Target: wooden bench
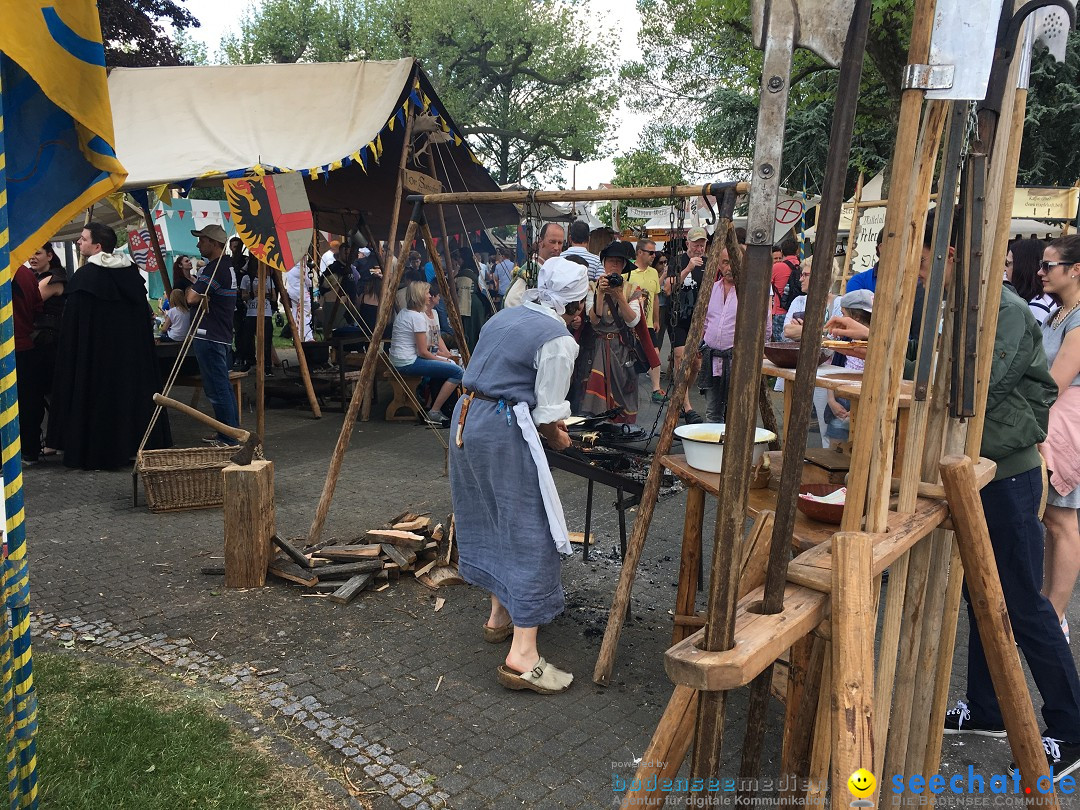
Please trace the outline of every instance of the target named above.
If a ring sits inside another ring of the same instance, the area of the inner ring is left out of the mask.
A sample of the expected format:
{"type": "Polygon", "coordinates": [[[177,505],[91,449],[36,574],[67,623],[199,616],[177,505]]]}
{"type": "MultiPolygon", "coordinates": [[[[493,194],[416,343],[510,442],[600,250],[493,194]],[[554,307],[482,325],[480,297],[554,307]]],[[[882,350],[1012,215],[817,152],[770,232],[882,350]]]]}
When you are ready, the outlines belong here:
{"type": "MultiPolygon", "coordinates": [[[[202,375],[193,375],[189,376],[178,376],[174,385],[191,386],[194,390],[190,404],[191,408],[197,408],[203,391],[202,375]]],[[[234,389],[237,407],[238,419],[238,427],[242,418],[242,380],[249,376],[249,372],[233,370],[229,372],[229,383],[234,389]]]]}
{"type": "Polygon", "coordinates": [[[423,420],[426,415],[422,404],[417,404],[416,390],[423,378],[419,376],[403,376],[390,366],[388,362],[384,357],[380,356],[379,361],[381,371],[379,376],[390,383],[392,389],[393,397],[385,412],[384,420],[389,422],[423,420]],[[408,409],[409,414],[400,414],[401,409],[408,409]]]}

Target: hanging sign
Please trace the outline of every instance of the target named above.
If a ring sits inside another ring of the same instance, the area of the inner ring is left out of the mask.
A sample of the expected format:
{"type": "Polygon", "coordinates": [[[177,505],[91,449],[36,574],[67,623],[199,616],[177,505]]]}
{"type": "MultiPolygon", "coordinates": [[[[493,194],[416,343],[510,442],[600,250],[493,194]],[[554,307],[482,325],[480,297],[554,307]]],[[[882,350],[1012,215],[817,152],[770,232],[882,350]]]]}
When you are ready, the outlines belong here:
{"type": "Polygon", "coordinates": [[[1080,197],[1080,188],[1074,187],[1059,188],[1049,187],[1017,187],[1013,199],[1012,217],[1017,218],[1071,220],[1075,220],[1078,213],[1078,197],[1080,197]]]}
{"type": "Polygon", "coordinates": [[[408,193],[424,195],[441,193],[443,190],[443,186],[437,179],[433,178],[429,175],[419,172],[406,169],[402,169],[402,185],[408,193]]]}

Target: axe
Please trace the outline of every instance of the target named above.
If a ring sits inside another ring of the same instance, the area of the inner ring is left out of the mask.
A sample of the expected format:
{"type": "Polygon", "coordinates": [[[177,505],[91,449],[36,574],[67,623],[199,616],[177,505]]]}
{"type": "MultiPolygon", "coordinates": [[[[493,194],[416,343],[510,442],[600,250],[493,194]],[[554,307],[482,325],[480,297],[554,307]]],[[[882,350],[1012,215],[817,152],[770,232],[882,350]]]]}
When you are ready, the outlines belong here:
{"type": "Polygon", "coordinates": [[[261,447],[261,439],[257,434],[238,428],[230,427],[208,415],[177,401],[159,394],[154,394],[154,402],[161,406],[172,408],[213,428],[222,434],[236,439],[241,443],[237,451],[230,459],[234,464],[245,466],[251,463],[257,450],[261,447]]]}

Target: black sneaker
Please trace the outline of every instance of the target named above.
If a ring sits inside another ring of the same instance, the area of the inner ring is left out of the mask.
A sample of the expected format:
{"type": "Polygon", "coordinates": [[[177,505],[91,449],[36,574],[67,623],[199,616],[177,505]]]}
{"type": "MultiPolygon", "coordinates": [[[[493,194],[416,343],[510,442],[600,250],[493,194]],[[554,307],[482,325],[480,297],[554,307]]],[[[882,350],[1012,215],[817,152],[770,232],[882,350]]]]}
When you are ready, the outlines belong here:
{"type": "MultiPolygon", "coordinates": [[[[1080,743],[1069,743],[1050,737],[1043,736],[1042,741],[1054,784],[1080,767],[1080,743]]],[[[1010,763],[1008,770],[1010,776],[1015,775],[1018,766],[1014,763],[1010,763]]]]}
{"type": "Polygon", "coordinates": [[[1000,738],[1006,737],[1007,733],[1003,726],[992,726],[972,721],[967,704],[963,700],[958,700],[955,708],[947,711],[944,722],[944,735],[971,734],[1000,738]]]}
{"type": "Polygon", "coordinates": [[[704,421],[700,415],[696,411],[692,410],[686,410],[682,412],[682,418],[685,423],[689,425],[694,424],[702,424],[704,421]]]}
{"type": "Polygon", "coordinates": [[[426,413],[424,421],[428,424],[435,425],[444,428],[449,427],[450,421],[441,411],[432,410],[426,413]]]}

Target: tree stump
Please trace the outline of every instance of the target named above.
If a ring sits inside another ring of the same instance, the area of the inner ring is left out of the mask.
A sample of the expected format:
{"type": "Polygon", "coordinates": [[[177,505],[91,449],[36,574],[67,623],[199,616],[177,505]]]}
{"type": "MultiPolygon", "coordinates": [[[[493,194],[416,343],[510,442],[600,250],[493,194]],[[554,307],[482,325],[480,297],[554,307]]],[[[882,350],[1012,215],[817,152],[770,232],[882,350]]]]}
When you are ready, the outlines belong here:
{"type": "Polygon", "coordinates": [[[224,528],[225,586],[235,588],[263,587],[265,583],[266,571],[271,555],[272,537],[275,531],[273,462],[267,460],[257,460],[248,465],[230,465],[224,468],[224,528]]]}

